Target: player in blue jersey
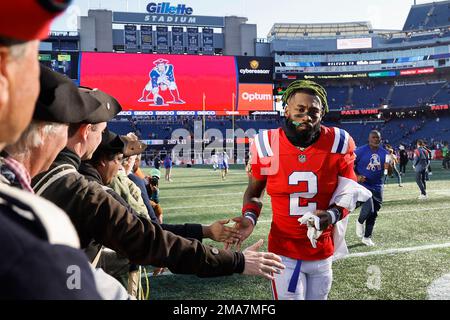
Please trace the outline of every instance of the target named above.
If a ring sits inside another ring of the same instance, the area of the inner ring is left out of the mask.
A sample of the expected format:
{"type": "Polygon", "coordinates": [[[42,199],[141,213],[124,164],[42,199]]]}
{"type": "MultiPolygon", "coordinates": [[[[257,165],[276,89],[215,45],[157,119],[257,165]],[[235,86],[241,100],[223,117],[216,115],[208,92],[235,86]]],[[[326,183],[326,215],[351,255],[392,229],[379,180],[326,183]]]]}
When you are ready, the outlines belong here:
{"type": "Polygon", "coordinates": [[[168,60],[160,58],[154,61],[155,66],[149,74],[150,81],[147,84],[143,90],[141,98],[137,101],[144,102],[149,101],[148,97],[151,93],[153,95],[153,99],[154,105],[161,106],[167,106],[163,97],[160,93],[169,89],[172,99],[172,100],[167,103],[178,104],[182,104],[186,103],[182,100],[180,98],[174,74],[174,68],[172,64],[169,64],[168,60]]]}
{"type": "Polygon", "coordinates": [[[374,246],[372,239],[372,234],[378,212],[381,208],[383,196],[383,179],[387,172],[388,165],[387,160],[388,151],[380,146],[381,140],[381,134],[376,130],[372,130],[369,135],[368,144],[361,146],[355,150],[356,157],[355,164],[355,172],[357,175],[358,182],[368,189],[372,192],[372,198],[363,204],[359,217],[356,223],[356,233],[358,237],[362,238],[362,242],[368,246],[374,246]]]}

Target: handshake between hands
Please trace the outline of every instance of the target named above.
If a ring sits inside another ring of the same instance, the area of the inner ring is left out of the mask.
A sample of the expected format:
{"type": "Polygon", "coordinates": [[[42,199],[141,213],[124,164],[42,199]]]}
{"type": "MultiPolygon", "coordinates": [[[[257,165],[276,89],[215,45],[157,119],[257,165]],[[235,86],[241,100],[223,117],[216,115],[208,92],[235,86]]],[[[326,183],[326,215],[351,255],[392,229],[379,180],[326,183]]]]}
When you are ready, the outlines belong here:
{"type": "MultiPolygon", "coordinates": [[[[254,227],[252,222],[246,218],[241,216],[230,219],[219,220],[208,226],[204,227],[204,236],[219,242],[224,242],[224,249],[229,250],[234,248],[240,252],[242,243],[252,232],[254,227]],[[234,222],[234,226],[229,226],[225,225],[232,221],[234,222]]],[[[274,278],[274,274],[280,274],[285,268],[280,257],[274,253],[268,252],[263,252],[259,251],[263,244],[263,239],[259,240],[242,251],[245,258],[245,266],[242,274],[247,275],[252,275],[261,276],[272,281],[274,278]]]]}

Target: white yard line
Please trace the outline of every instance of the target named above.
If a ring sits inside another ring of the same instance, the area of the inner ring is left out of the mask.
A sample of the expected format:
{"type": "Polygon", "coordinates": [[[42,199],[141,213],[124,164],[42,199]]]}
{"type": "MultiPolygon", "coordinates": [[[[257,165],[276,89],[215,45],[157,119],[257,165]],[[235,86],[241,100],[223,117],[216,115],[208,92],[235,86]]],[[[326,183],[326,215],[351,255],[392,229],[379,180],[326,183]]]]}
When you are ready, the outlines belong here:
{"type": "Polygon", "coordinates": [[[450,300],[450,274],[447,274],[437,279],[429,286],[427,290],[428,298],[430,300],[450,300]]]}
{"type": "Polygon", "coordinates": [[[372,251],[368,252],[352,253],[348,255],[343,258],[344,259],[359,257],[363,257],[375,255],[380,255],[393,254],[411,252],[434,249],[444,248],[448,248],[450,247],[450,243],[444,243],[440,244],[436,244],[420,246],[411,247],[399,248],[395,248],[383,250],[372,251]]]}
{"type": "MultiPolygon", "coordinates": [[[[429,208],[409,209],[405,210],[387,211],[382,211],[384,210],[379,211],[379,214],[383,214],[390,213],[388,214],[405,213],[413,212],[426,211],[430,211],[446,209],[450,209],[450,206],[446,206],[448,207],[441,207],[429,208]]],[[[272,221],[273,220],[258,220],[258,223],[268,223],[272,221]]],[[[359,216],[359,213],[352,213],[348,215],[351,216],[359,216]]]]}
{"type": "MultiPolygon", "coordinates": [[[[219,204],[214,205],[210,205],[204,206],[206,205],[194,206],[186,206],[174,207],[162,208],[165,210],[169,210],[190,209],[204,208],[217,207],[238,207],[243,206],[241,202],[237,203],[219,204]]],[[[412,209],[401,210],[391,211],[385,211],[381,210],[379,214],[391,213],[389,214],[396,213],[414,212],[423,211],[429,211],[446,209],[450,209],[450,205],[445,207],[426,208],[412,209]]],[[[258,223],[264,223],[271,222],[271,220],[258,220],[258,223]]],[[[348,216],[356,216],[360,214],[354,213],[353,213],[348,216]]],[[[189,198],[191,197],[187,197],[185,198],[189,198]]]]}
{"type": "Polygon", "coordinates": [[[204,209],[214,207],[233,207],[231,208],[237,207],[241,207],[242,205],[242,203],[238,203],[240,204],[226,204],[210,205],[204,206],[206,205],[196,206],[189,206],[177,207],[163,208],[164,211],[171,210],[178,210],[187,209],[202,208],[204,209]]]}
{"type": "Polygon", "coordinates": [[[229,195],[243,195],[244,192],[236,192],[232,193],[221,193],[217,194],[201,195],[180,196],[176,196],[160,197],[160,199],[174,199],[189,198],[193,198],[212,197],[229,195]]]}
{"type": "MultiPolygon", "coordinates": [[[[349,254],[341,259],[338,260],[353,258],[381,255],[414,252],[426,250],[448,248],[450,247],[450,243],[443,243],[441,244],[436,244],[420,246],[400,248],[396,248],[366,252],[355,253],[349,254]]],[[[450,287],[450,274],[442,278],[431,286],[428,290],[429,298],[436,299],[444,297],[447,299],[450,297],[449,289],[450,287]],[[441,288],[444,281],[447,287],[441,288]]],[[[161,275],[169,276],[174,275],[169,271],[166,272],[161,275]]],[[[153,275],[149,274],[151,276],[153,275]]]]}
{"type": "MultiPolygon", "coordinates": [[[[227,193],[209,194],[196,195],[184,196],[174,196],[160,197],[160,199],[172,199],[193,198],[203,198],[219,196],[232,195],[242,195],[245,193],[243,192],[235,192],[231,193],[227,193]]],[[[442,195],[446,195],[450,196],[450,191],[448,191],[436,189],[437,190],[427,190],[428,193],[437,193],[442,195]]],[[[404,198],[391,198],[385,197],[384,202],[400,200],[408,200],[404,198]]],[[[402,195],[411,194],[417,194],[417,192],[412,192],[408,193],[402,193],[402,195]]]]}

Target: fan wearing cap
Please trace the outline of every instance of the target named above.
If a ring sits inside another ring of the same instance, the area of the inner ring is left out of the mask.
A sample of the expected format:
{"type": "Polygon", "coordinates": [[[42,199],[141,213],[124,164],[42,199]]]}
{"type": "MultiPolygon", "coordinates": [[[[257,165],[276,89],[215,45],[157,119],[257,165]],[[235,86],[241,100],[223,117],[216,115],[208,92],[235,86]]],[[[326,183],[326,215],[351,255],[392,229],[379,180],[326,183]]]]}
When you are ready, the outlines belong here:
{"type": "Polygon", "coordinates": [[[90,160],[82,162],[79,171],[89,180],[97,181],[99,184],[111,187],[107,191],[115,195],[120,195],[120,200],[124,200],[134,211],[139,216],[150,219],[155,222],[158,222],[154,212],[151,208],[148,210],[143,201],[140,190],[126,175],[123,163],[127,160],[135,157],[135,153],[145,145],[137,140],[132,140],[126,136],[120,136],[106,129],[103,134],[102,141],[90,160]]]}
{"type": "Polygon", "coordinates": [[[58,153],[66,146],[67,140],[67,135],[69,123],[77,123],[83,120],[86,116],[86,108],[82,108],[85,102],[82,98],[77,88],[70,79],[63,75],[55,72],[46,67],[41,65],[40,68],[40,91],[34,112],[32,121],[23,133],[17,142],[6,147],[5,150],[10,156],[5,158],[5,164],[2,168],[2,171],[6,165],[12,171],[19,169],[16,161],[24,165],[26,170],[24,172],[26,179],[21,178],[21,174],[10,172],[7,177],[14,178],[11,182],[15,185],[27,190],[33,192],[30,185],[31,179],[39,173],[48,170],[58,153]]]}
{"type": "Polygon", "coordinates": [[[268,245],[269,251],[282,256],[283,263],[290,265],[289,270],[281,275],[276,275],[272,284],[275,299],[312,299],[319,300],[326,299],[331,286],[332,278],[331,262],[334,251],[333,232],[336,223],[349,214],[347,209],[330,202],[335,191],[338,187],[338,181],[345,181],[357,187],[355,174],[353,170],[355,145],[351,136],[342,129],[324,127],[320,122],[328,110],[326,90],[314,81],[301,80],[292,82],[287,88],[283,97],[286,121],[284,126],[277,129],[260,131],[255,137],[250,150],[249,171],[249,181],[243,200],[242,216],[235,219],[244,239],[248,237],[254,229],[261,211],[263,194],[265,189],[271,198],[273,216],[268,245]],[[297,219],[307,215],[317,222],[316,231],[323,231],[316,243],[308,237],[308,227],[297,219]]]}
{"type": "MultiPolygon", "coordinates": [[[[133,156],[139,150],[143,150],[142,143],[127,136],[119,136],[107,130],[103,136],[102,142],[90,160],[81,162],[80,171],[88,180],[97,182],[102,185],[110,185],[119,170],[120,162],[123,156],[133,156]]],[[[210,225],[190,224],[177,225],[169,224],[161,224],[162,228],[184,237],[196,239],[200,241],[204,238],[209,238],[216,241],[233,241],[238,240],[238,233],[231,228],[224,226],[229,221],[225,220],[220,220],[210,225]]],[[[132,197],[129,193],[128,183],[132,183],[139,193],[140,202],[143,202],[141,191],[126,175],[123,180],[127,179],[126,186],[122,186],[105,190],[111,195],[125,206],[135,215],[145,219],[150,218],[147,212],[141,214],[132,206],[128,200],[132,197]]],[[[150,209],[154,216],[154,211],[150,209]]]]}
{"type": "MultiPolygon", "coordinates": [[[[0,184],[0,199],[2,204],[0,211],[0,299],[100,299],[90,267],[83,253],[78,250],[79,240],[73,227],[66,215],[58,208],[51,203],[26,191],[8,186],[3,178],[0,184]],[[72,290],[67,286],[68,266],[77,266],[84,275],[80,280],[80,290],[72,290]]],[[[48,37],[49,27],[53,19],[67,7],[69,1],[33,0],[0,1],[1,18],[0,23],[0,151],[7,145],[16,143],[30,123],[39,93],[39,64],[37,60],[39,40],[48,37]]],[[[26,169],[19,165],[22,180],[27,181],[26,169]]]]}
{"type": "MultiPolygon", "coordinates": [[[[81,97],[78,89],[70,79],[41,65],[40,84],[40,92],[31,124],[26,129],[17,142],[6,147],[0,160],[2,164],[0,168],[3,177],[7,178],[12,185],[21,189],[34,193],[30,185],[30,178],[41,172],[47,170],[58,154],[66,146],[68,127],[70,123],[76,123],[84,119],[85,115],[83,106],[85,102],[81,97]]],[[[102,275],[102,271],[95,271],[94,277],[96,281],[100,281],[104,284],[108,281],[107,292],[101,292],[102,297],[117,298],[121,296],[127,298],[127,293],[117,281],[106,275],[102,275]]],[[[57,225],[57,229],[64,229],[64,225],[57,225]]],[[[86,265],[88,261],[83,254],[83,259],[86,265]]],[[[68,217],[61,211],[60,216],[68,217]]],[[[72,230],[72,224],[68,221],[72,230]]]]}
{"type": "Polygon", "coordinates": [[[161,106],[166,105],[163,97],[161,96],[160,91],[166,91],[168,88],[172,97],[172,101],[167,102],[169,103],[176,104],[184,104],[185,102],[180,99],[179,92],[177,87],[175,78],[174,73],[174,68],[172,64],[169,64],[168,60],[161,58],[154,61],[155,67],[151,71],[149,75],[150,80],[147,84],[143,90],[141,98],[137,101],[144,102],[149,101],[149,95],[152,94],[153,96],[153,104],[161,106]]]}
{"type": "MultiPolygon", "coordinates": [[[[95,97],[98,103],[88,104],[92,111],[82,124],[69,126],[69,136],[66,148],[60,152],[49,170],[36,176],[31,183],[36,193],[51,201],[68,213],[79,235],[82,248],[86,248],[94,241],[126,256],[134,264],[149,264],[159,267],[167,266],[174,273],[194,274],[207,277],[239,273],[257,275],[272,279],[271,273],[277,268],[284,269],[276,255],[257,252],[262,244],[259,242],[242,253],[222,250],[204,245],[198,241],[193,241],[177,236],[146,219],[141,219],[135,215],[126,207],[107,192],[101,184],[88,180],[78,172],[81,161],[91,159],[94,152],[100,144],[107,121],[120,111],[121,107],[114,98],[99,90],[81,89],[81,94],[95,97]]],[[[96,254],[90,256],[92,262],[96,254]]]]}
{"type": "Polygon", "coordinates": [[[138,154],[142,153],[147,146],[138,140],[137,136],[132,133],[120,137],[124,142],[125,145],[123,153],[124,157],[118,170],[118,171],[109,182],[103,182],[114,190],[137,212],[142,216],[150,219],[155,222],[159,222],[158,221],[152,207],[144,202],[139,188],[128,176],[131,172],[135,161],[138,154]]]}
{"type": "Polygon", "coordinates": [[[34,108],[39,92],[39,69],[38,54],[39,40],[47,38],[52,20],[68,6],[68,1],[57,1],[45,0],[39,1],[26,0],[22,1],[1,1],[0,6],[1,17],[0,22],[0,142],[1,150],[6,144],[15,142],[31,120],[34,108]]]}
{"type": "MultiPolygon", "coordinates": [[[[122,155],[125,159],[136,156],[136,153],[143,151],[145,145],[138,140],[137,137],[129,134],[125,136],[119,136],[105,129],[100,146],[94,153],[92,159],[82,162],[79,170],[88,180],[97,182],[103,185],[111,185],[111,181],[115,180],[121,165],[122,155]]],[[[174,224],[162,224],[161,227],[183,237],[196,239],[200,241],[204,238],[210,238],[217,241],[224,241],[228,240],[231,242],[238,240],[238,233],[232,228],[224,226],[229,220],[220,220],[210,225],[192,224],[172,225],[174,224]]],[[[145,207],[144,215],[135,209],[135,202],[144,203],[140,189],[125,174],[121,179],[111,186],[113,187],[105,190],[131,212],[142,219],[150,219],[145,207]],[[131,195],[130,187],[137,192],[140,199],[134,199],[135,195],[131,195]],[[129,202],[131,198],[134,202],[129,202]]],[[[128,261],[112,252],[107,251],[101,254],[101,267],[117,278],[123,277],[123,272],[128,270],[123,267],[128,265],[128,261]]],[[[137,282],[136,278],[138,275],[134,268],[130,268],[128,286],[129,294],[134,294],[137,282]]],[[[153,209],[149,206],[149,210],[154,217],[153,209]]]]}

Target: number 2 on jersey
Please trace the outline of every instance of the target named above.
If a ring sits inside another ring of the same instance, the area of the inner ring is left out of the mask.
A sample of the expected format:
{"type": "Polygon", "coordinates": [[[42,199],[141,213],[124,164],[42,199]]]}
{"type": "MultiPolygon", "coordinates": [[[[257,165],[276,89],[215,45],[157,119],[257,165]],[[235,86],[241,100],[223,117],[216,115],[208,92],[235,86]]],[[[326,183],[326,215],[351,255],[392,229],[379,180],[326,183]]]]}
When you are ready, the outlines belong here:
{"type": "Polygon", "coordinates": [[[312,172],[299,172],[297,171],[292,173],[289,177],[289,185],[293,186],[297,185],[301,182],[307,182],[307,191],[303,192],[294,193],[290,194],[290,216],[301,216],[308,212],[314,212],[317,208],[317,202],[310,202],[306,205],[300,205],[300,199],[310,199],[315,197],[317,193],[317,176],[312,172]]]}

